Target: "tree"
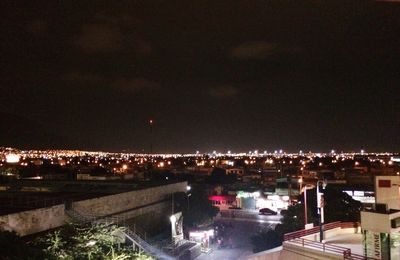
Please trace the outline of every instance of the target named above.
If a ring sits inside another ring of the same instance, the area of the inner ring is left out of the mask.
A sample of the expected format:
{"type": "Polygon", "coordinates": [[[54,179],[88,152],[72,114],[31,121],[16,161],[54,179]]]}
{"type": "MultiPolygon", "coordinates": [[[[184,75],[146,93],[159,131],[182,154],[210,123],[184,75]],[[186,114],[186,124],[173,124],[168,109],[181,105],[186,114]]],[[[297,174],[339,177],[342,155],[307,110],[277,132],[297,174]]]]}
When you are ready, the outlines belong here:
{"type": "MultiPolygon", "coordinates": [[[[288,210],[284,213],[282,218],[281,220],[281,224],[278,224],[275,228],[275,229],[280,235],[282,239],[284,234],[292,232],[299,230],[304,229],[304,202],[303,204],[299,204],[293,205],[288,207],[288,210]]],[[[311,208],[308,207],[307,213],[308,219],[308,223],[312,223],[316,221],[316,218],[313,216],[311,208]]]]}
{"type": "Polygon", "coordinates": [[[222,168],[215,167],[211,173],[209,178],[209,182],[212,184],[231,184],[236,182],[237,177],[235,174],[231,174],[227,175],[226,172],[226,170],[222,168]]]}
{"type": "Polygon", "coordinates": [[[95,225],[83,225],[69,224],[56,231],[52,232],[45,237],[41,237],[34,242],[34,245],[42,249],[48,259],[110,259],[116,260],[131,259],[151,259],[151,257],[135,253],[130,247],[124,246],[121,234],[122,234],[123,228],[112,225],[97,224],[95,225]]]}
{"type": "Polygon", "coordinates": [[[183,215],[184,227],[191,227],[200,225],[210,220],[218,214],[219,210],[217,207],[211,205],[211,201],[208,200],[207,194],[204,193],[204,191],[197,189],[192,189],[190,195],[182,192],[174,194],[175,212],[182,211],[183,215]]]}
{"type": "Polygon", "coordinates": [[[1,259],[9,260],[30,259],[45,259],[45,254],[40,250],[35,248],[28,245],[14,232],[4,231],[0,231],[0,245],[1,259]]]}
{"type": "Polygon", "coordinates": [[[344,192],[340,188],[333,186],[329,187],[329,184],[324,192],[325,204],[324,210],[325,216],[325,223],[337,221],[350,222],[360,222],[360,212],[362,208],[362,203],[353,199],[351,196],[344,192]]]}
{"type": "MultiPolygon", "coordinates": [[[[325,217],[324,222],[326,223],[338,221],[349,222],[356,222],[360,221],[360,212],[362,208],[362,203],[353,199],[351,196],[344,192],[342,188],[338,186],[332,185],[327,185],[325,189],[320,190],[324,195],[324,215],[325,217]]],[[[307,192],[307,201],[313,215],[317,219],[316,189],[312,189],[307,192]]]]}

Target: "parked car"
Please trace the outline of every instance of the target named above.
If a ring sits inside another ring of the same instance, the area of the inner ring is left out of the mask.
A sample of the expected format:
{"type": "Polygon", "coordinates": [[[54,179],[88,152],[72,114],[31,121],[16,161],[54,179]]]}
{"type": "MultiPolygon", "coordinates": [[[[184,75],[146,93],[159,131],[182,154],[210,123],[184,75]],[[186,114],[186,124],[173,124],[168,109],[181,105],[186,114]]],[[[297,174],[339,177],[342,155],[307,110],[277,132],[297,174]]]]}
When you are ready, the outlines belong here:
{"type": "Polygon", "coordinates": [[[274,211],[268,208],[263,208],[259,210],[259,214],[262,215],[277,215],[277,212],[274,211]]]}

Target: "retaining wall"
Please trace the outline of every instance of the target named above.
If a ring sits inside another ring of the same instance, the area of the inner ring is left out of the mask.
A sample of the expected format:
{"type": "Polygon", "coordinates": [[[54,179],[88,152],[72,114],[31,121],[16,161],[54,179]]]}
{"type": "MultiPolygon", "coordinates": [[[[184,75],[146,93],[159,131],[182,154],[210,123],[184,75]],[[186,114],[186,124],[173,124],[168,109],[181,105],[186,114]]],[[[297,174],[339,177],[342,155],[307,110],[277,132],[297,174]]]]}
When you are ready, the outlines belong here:
{"type": "Polygon", "coordinates": [[[51,229],[59,227],[65,224],[65,215],[64,211],[65,209],[64,204],[54,206],[20,212],[7,215],[0,216],[0,229],[16,232],[18,235],[23,236],[41,232],[51,229]]]}

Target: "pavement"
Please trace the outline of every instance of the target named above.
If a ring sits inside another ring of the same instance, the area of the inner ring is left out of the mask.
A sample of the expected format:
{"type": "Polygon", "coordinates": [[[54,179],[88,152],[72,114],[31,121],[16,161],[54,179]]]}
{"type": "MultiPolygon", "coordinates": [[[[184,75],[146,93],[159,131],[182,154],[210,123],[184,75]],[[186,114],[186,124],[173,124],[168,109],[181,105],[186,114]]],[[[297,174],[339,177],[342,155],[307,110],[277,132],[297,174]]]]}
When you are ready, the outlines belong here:
{"type": "Polygon", "coordinates": [[[267,229],[274,228],[279,221],[281,217],[280,215],[270,216],[258,215],[258,211],[253,211],[235,210],[234,214],[224,212],[214,220],[215,223],[224,223],[227,228],[228,237],[232,240],[232,248],[228,247],[223,247],[218,249],[218,243],[211,244],[212,251],[207,254],[203,253],[196,259],[201,260],[233,260],[246,259],[248,256],[253,254],[250,238],[252,236],[262,229],[267,229]],[[230,224],[232,224],[233,228],[229,228],[230,224]]]}

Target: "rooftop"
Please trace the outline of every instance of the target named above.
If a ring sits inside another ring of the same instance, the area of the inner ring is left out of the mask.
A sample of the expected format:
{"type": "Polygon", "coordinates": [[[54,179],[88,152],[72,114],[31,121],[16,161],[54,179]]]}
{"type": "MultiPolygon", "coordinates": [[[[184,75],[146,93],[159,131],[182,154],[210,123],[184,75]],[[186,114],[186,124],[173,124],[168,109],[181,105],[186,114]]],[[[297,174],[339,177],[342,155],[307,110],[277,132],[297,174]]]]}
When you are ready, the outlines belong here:
{"type": "Polygon", "coordinates": [[[324,236],[325,240],[321,243],[319,240],[319,227],[315,227],[310,229],[298,231],[286,234],[284,238],[283,246],[280,248],[269,250],[255,254],[249,257],[248,260],[273,259],[297,259],[299,255],[307,258],[330,259],[364,259],[362,243],[362,235],[360,226],[358,223],[336,222],[335,222],[324,225],[324,236]]]}

